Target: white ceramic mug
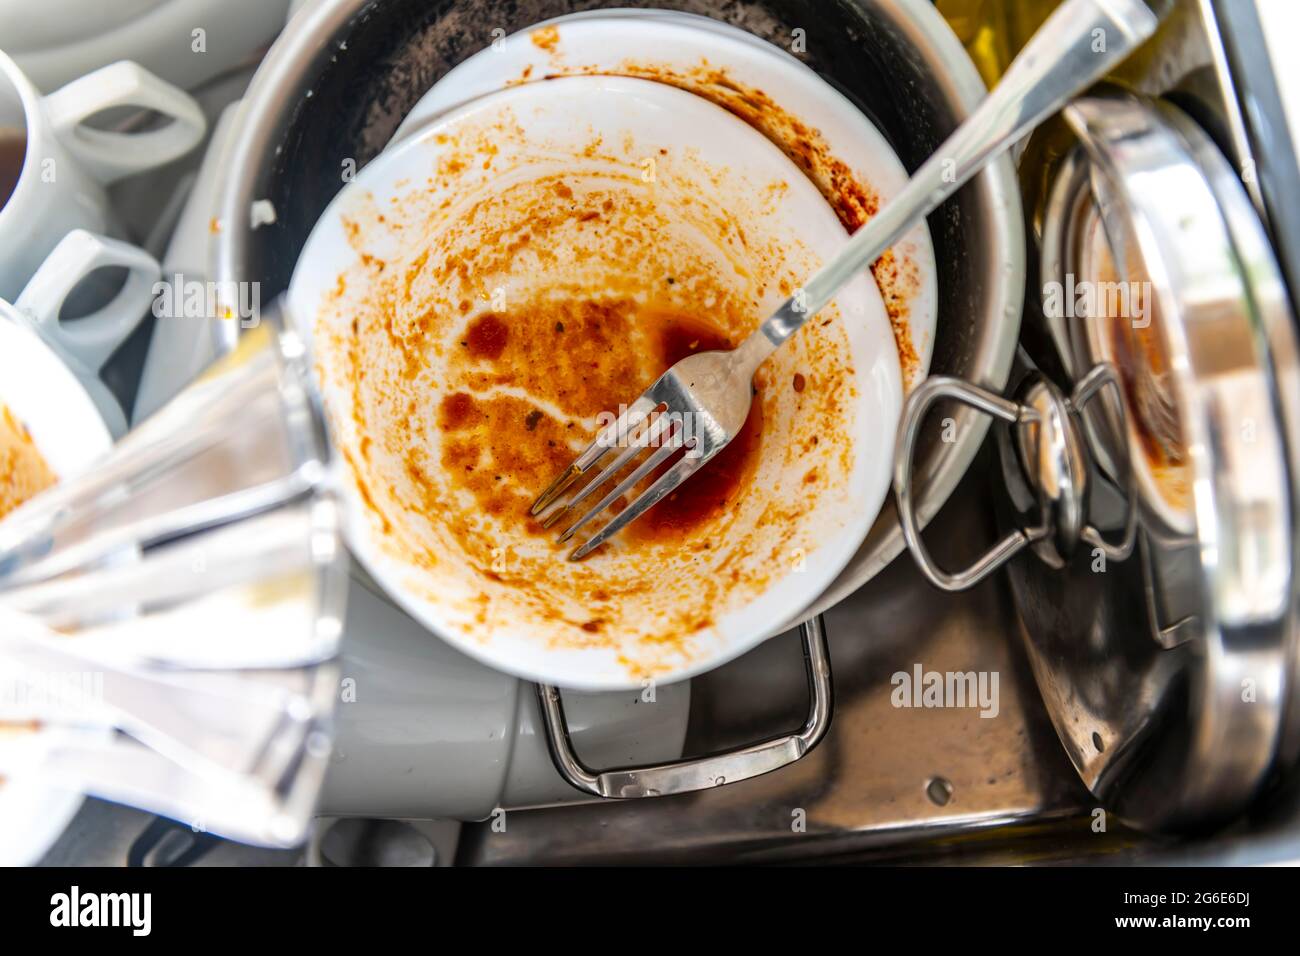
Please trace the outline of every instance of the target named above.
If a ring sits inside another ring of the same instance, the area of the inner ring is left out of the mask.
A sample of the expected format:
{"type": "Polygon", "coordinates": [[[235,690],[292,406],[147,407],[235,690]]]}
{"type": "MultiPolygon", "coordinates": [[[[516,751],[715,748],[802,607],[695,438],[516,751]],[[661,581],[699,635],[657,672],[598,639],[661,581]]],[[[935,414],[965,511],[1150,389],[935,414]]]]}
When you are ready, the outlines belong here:
{"type": "Polygon", "coordinates": [[[7,317],[36,332],[76,377],[95,404],[115,440],[127,430],[127,422],[121,405],[99,376],[104,365],[147,314],[162,272],[159,264],[152,256],[135,246],[81,229],[69,232],[51,252],[16,299],[7,317]],[[126,280],[112,299],[94,312],[67,322],[60,317],[69,294],[85,279],[98,270],[113,267],[126,269],[126,280]]]}
{"type": "Polygon", "coordinates": [[[6,54],[0,53],[0,136],[16,131],[26,142],[23,165],[8,201],[0,209],[0,298],[13,300],[59,241],[73,229],[112,233],[114,222],[103,186],[127,175],[158,167],[188,152],[202,139],[207,125],[200,107],[189,95],[126,60],[97,70],[44,97],[6,54]],[[91,128],[84,122],[100,112],[119,107],[135,107],[155,111],[173,120],[162,128],[141,132],[111,132],[91,128]]]}

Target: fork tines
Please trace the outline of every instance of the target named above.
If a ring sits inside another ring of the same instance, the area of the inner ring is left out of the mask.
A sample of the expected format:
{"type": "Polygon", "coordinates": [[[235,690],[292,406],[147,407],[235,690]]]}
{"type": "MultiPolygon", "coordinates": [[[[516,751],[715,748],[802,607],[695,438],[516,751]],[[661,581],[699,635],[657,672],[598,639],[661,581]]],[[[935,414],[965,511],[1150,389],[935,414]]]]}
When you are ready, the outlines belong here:
{"type": "Polygon", "coordinates": [[[539,496],[530,509],[531,514],[540,518],[544,528],[550,528],[567,517],[578,516],[560,535],[559,541],[566,542],[671,458],[674,453],[685,450],[682,459],[633,500],[594,535],[570,552],[568,560],[579,561],[671,492],[703,463],[690,455],[693,439],[683,436],[686,430],[681,420],[668,415],[666,405],[643,395],[610,424],[601,430],[590,444],[539,496]],[[578,507],[617,475],[625,471],[649,447],[654,451],[622,479],[585,513],[579,512],[578,507]],[[607,459],[612,451],[614,456],[566,501],[559,500],[578,480],[607,459]]]}

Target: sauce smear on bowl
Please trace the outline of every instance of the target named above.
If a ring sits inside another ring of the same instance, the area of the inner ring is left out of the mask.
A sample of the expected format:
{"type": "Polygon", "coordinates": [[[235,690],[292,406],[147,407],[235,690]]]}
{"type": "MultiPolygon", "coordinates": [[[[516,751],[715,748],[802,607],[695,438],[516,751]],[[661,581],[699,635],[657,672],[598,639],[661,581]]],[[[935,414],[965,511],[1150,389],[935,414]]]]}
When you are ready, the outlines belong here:
{"type": "MultiPolygon", "coordinates": [[[[754,470],[762,432],[762,404],[756,395],[745,425],[732,441],[703,468],[629,526],[626,532],[634,540],[681,537],[707,523],[734,504],[754,470]]],[[[658,310],[648,310],[645,317],[657,338],[659,364],[662,372],[682,359],[699,352],[732,349],[737,344],[696,317],[658,310]]],[[[676,463],[675,456],[650,475],[647,486],[676,463]]]]}
{"type": "Polygon", "coordinates": [[[41,454],[27,429],[12,413],[7,406],[0,404],[0,519],[32,497],[54,484],[56,477],[41,454]]]}
{"type": "MultiPolygon", "coordinates": [[[[518,529],[532,537],[546,533],[527,511],[535,494],[574,458],[579,441],[590,438],[588,420],[604,412],[616,414],[667,368],[693,353],[735,347],[731,338],[696,316],[660,306],[642,306],[628,298],[537,301],[508,311],[483,313],[469,320],[457,341],[457,355],[436,418],[442,437],[442,465],[457,487],[472,492],[482,510],[497,516],[518,516],[518,529]]],[[[672,543],[704,528],[736,503],[757,466],[762,430],[761,402],[756,398],[745,427],[726,449],[628,529],[627,540],[672,543]]],[[[646,488],[681,457],[675,454],[641,485],[646,488]]],[[[627,498],[611,507],[614,513],[626,506],[627,498]]]]}

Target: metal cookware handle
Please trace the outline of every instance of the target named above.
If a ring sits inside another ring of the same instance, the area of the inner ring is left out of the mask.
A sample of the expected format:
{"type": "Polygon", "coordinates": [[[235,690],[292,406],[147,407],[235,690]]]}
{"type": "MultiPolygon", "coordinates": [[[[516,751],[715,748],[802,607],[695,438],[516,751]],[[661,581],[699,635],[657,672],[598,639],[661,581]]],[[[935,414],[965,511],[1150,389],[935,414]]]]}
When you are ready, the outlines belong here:
{"type": "Polygon", "coordinates": [[[709,789],[771,772],[801,759],[821,741],[830,725],[832,709],[831,665],[820,615],[800,626],[811,699],[807,720],[798,732],[717,754],[653,766],[597,771],[585,766],[574,751],[564,716],[560,688],[538,684],[543,721],[553,762],[566,781],[579,790],[607,798],[635,798],[661,796],[709,789]]]}
{"type": "MultiPolygon", "coordinates": [[[[1082,431],[1084,446],[1088,445],[1087,429],[1079,429],[1077,417],[1086,404],[1109,386],[1119,398],[1120,384],[1113,368],[1102,362],[1081,379],[1068,399],[1041,374],[1028,377],[1020,395],[1026,401],[1017,403],[961,380],[940,376],[929,379],[913,392],[905,407],[896,450],[894,484],[904,539],[928,581],[946,591],[968,589],[995,571],[1028,545],[1043,541],[1048,562],[1061,560],[1061,552],[1043,540],[1051,538],[1069,554],[1080,540],[1117,562],[1126,559],[1133,550],[1136,528],[1136,502],[1125,442],[1119,441],[1121,480],[1125,483],[1126,515],[1120,538],[1112,542],[1086,520],[1088,504],[1086,467],[1081,455],[1030,456],[1043,471],[1026,476],[1039,499],[1040,517],[1034,526],[1012,530],[968,568],[953,574],[938,566],[925,547],[913,499],[912,463],[917,439],[929,408],[940,399],[956,400],[1015,426],[1037,425],[1036,429],[1018,429],[1017,440],[1058,441],[1067,450],[1082,431]],[[1040,438],[1052,423],[1058,426],[1053,438],[1040,438]]],[[[1122,401],[1117,403],[1120,435],[1128,434],[1122,401]]]]}
{"type": "MultiPolygon", "coordinates": [[[[1070,405],[1081,414],[1085,405],[1108,387],[1114,392],[1118,431],[1121,437],[1114,452],[1124,489],[1126,500],[1125,522],[1121,538],[1115,542],[1108,541],[1094,525],[1088,523],[1081,529],[1080,538],[1088,544],[1102,551],[1109,561],[1125,561],[1135,548],[1137,527],[1137,505],[1135,484],[1131,473],[1130,450],[1127,442],[1128,422],[1123,399],[1122,386],[1114,366],[1108,363],[1099,363],[1077,383],[1070,398],[1070,405]]],[[[1085,441],[1091,447],[1090,431],[1081,429],[1085,441]]],[[[1096,455],[1096,449],[1091,449],[1092,454],[1096,455]]]]}
{"type": "Polygon", "coordinates": [[[914,390],[905,407],[895,453],[895,473],[894,482],[900,519],[905,540],[917,563],[929,581],[943,590],[958,591],[971,587],[999,568],[1032,541],[1023,530],[1013,530],[970,566],[960,572],[950,573],[938,566],[927,550],[920,534],[920,525],[913,500],[912,465],[916,443],[929,408],[940,399],[953,399],[1013,425],[1021,420],[1022,406],[984,389],[952,377],[936,376],[928,379],[914,390]]]}

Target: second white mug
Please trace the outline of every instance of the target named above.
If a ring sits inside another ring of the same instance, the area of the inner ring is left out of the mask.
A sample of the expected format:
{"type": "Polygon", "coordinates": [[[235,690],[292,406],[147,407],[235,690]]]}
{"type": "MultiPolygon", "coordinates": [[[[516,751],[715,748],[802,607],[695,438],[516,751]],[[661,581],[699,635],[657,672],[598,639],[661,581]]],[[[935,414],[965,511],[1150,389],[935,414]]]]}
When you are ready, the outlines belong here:
{"type": "Polygon", "coordinates": [[[44,97],[6,54],[0,51],[0,146],[10,154],[10,182],[0,185],[0,297],[13,301],[58,242],[73,229],[113,233],[115,224],[103,186],[115,180],[168,163],[198,145],[206,130],[205,117],[192,97],[126,60],[97,70],[44,97]],[[129,133],[93,129],[85,121],[118,106],[152,110],[172,120],[161,128],[129,133]]]}
{"type": "Polygon", "coordinates": [[[149,311],[161,273],[159,262],[136,246],[83,230],[73,230],[58,243],[14,301],[13,318],[38,334],[73,373],[94,402],[115,441],[127,431],[127,420],[120,403],[100,376],[103,367],[149,311]],[[100,270],[109,268],[125,269],[126,280],[110,300],[90,314],[67,321],[62,316],[65,302],[81,282],[100,270]]]}

